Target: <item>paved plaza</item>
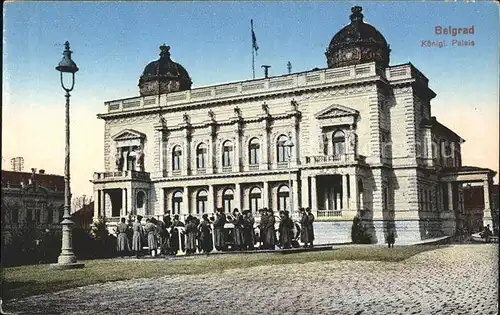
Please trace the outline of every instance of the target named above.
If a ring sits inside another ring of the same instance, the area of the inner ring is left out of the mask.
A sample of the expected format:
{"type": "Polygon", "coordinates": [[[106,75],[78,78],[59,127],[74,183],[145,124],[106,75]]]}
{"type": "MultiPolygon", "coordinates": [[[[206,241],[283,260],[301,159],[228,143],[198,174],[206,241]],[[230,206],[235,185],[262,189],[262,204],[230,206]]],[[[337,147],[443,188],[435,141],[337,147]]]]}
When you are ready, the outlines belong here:
{"type": "MultiPolygon", "coordinates": [[[[21,314],[323,314],[498,314],[498,244],[481,244],[477,245],[455,245],[432,251],[423,252],[399,263],[351,261],[338,261],[272,266],[262,266],[245,269],[235,269],[216,274],[195,275],[132,280],[101,284],[5,302],[6,311],[21,314]]],[[[201,257],[195,259],[218,259],[201,257]]]]}

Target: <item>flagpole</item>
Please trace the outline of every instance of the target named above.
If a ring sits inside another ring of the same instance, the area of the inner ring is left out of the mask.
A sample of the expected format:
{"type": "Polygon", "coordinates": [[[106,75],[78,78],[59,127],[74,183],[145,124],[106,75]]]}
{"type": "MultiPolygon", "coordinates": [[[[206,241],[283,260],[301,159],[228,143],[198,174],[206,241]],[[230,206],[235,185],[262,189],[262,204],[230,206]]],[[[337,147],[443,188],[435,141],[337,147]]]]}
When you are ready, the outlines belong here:
{"type": "Polygon", "coordinates": [[[254,44],[253,29],[253,19],[251,19],[251,33],[252,41],[251,39],[252,51],[252,67],[253,79],[255,79],[255,64],[254,66],[255,60],[254,44]]]}

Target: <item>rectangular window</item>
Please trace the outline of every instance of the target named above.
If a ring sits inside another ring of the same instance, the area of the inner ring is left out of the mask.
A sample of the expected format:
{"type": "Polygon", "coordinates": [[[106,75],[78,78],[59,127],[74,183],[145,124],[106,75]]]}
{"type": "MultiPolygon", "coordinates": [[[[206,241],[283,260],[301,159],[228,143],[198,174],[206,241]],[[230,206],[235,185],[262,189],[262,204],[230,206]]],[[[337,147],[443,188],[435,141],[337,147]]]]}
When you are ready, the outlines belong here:
{"type": "Polygon", "coordinates": [[[47,222],[48,224],[52,224],[53,222],[53,209],[51,208],[50,207],[47,211],[47,222]]]}

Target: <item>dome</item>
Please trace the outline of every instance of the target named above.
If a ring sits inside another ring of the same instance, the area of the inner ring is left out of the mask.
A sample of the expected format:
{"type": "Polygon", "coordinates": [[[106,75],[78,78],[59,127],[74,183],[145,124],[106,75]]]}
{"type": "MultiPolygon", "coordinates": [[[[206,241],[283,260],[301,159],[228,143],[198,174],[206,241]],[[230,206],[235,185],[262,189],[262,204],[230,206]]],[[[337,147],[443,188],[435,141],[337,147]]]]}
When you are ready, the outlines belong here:
{"type": "Polygon", "coordinates": [[[382,34],[374,27],[369,24],[363,22],[362,7],[356,6],[351,9],[352,14],[350,16],[351,23],[343,28],[336,34],[333,37],[326,52],[327,62],[329,68],[333,68],[365,63],[372,62],[376,62],[386,68],[389,64],[389,58],[390,48],[382,34]]]}
{"type": "Polygon", "coordinates": [[[141,96],[155,95],[173,92],[188,90],[191,88],[192,82],[188,73],[183,66],[171,60],[169,51],[171,47],[164,45],[160,46],[160,57],[159,59],[148,64],[145,68],[139,80],[139,87],[141,96]]]}

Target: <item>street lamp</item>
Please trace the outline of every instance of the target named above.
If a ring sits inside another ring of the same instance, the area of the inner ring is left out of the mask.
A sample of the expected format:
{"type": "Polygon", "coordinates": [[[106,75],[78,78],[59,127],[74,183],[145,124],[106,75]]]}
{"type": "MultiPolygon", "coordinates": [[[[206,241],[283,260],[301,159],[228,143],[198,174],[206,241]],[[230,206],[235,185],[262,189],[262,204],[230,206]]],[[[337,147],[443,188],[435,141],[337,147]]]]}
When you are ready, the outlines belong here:
{"type": "Polygon", "coordinates": [[[293,214],[293,192],[291,176],[291,165],[292,149],[294,145],[294,144],[291,139],[291,135],[288,135],[288,139],[284,142],[283,146],[286,148],[288,156],[288,164],[289,178],[288,182],[290,198],[290,209],[292,216],[293,214]]]}
{"type": "Polygon", "coordinates": [[[77,263],[76,257],[73,252],[72,245],[72,229],[73,221],[71,220],[70,209],[70,200],[71,196],[70,189],[70,114],[69,110],[70,102],[70,92],[73,90],[75,81],[75,73],[79,70],[75,63],[71,58],[70,44],[67,40],[65,43],[65,49],[63,53],[63,58],[56,68],[60,73],[60,80],[62,88],[66,91],[65,95],[66,99],[65,110],[66,114],[65,119],[65,164],[64,179],[65,183],[64,200],[64,211],[62,224],[62,241],[61,252],[58,258],[58,263],[51,266],[60,269],[66,269],[81,268],[85,265],[82,263],[77,263]],[[67,88],[64,83],[63,76],[64,73],[71,74],[71,87],[67,88]]]}

